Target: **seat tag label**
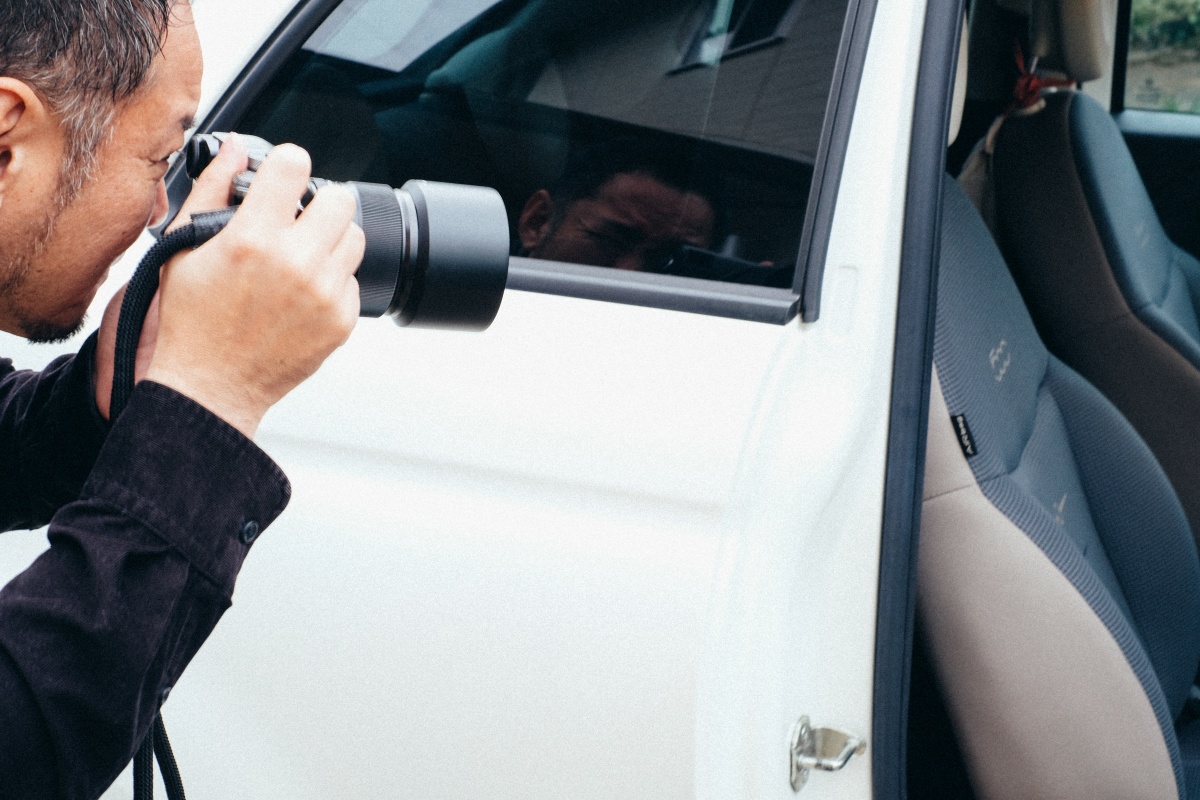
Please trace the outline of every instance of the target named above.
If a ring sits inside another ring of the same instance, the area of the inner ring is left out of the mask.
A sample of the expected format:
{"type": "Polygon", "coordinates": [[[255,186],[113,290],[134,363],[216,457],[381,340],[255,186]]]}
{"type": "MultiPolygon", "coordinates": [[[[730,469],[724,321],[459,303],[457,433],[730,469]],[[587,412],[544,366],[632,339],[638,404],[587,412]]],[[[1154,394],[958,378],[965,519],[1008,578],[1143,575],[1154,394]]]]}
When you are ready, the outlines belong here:
{"type": "Polygon", "coordinates": [[[955,433],[963,453],[965,457],[969,459],[977,454],[977,449],[965,416],[961,414],[951,416],[952,423],[954,427],[955,433]]]}

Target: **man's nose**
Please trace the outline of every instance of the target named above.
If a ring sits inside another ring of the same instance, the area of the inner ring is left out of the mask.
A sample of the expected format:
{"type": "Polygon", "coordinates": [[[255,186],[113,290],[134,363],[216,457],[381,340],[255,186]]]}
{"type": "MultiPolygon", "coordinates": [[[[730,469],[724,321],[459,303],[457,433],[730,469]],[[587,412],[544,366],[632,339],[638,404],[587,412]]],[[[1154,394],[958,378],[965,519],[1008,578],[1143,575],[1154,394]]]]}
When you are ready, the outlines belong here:
{"type": "Polygon", "coordinates": [[[158,184],[154,203],[150,217],[147,223],[147,227],[155,227],[161,224],[165,221],[169,208],[169,201],[165,184],[165,180],[160,180],[158,184]]]}

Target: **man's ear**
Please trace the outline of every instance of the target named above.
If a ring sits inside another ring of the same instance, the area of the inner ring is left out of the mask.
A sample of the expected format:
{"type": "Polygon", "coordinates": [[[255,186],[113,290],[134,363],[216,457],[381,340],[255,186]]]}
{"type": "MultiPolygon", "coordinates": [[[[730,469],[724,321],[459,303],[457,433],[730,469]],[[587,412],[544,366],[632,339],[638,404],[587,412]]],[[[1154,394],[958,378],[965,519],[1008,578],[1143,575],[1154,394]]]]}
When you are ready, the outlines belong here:
{"type": "Polygon", "coordinates": [[[555,211],[555,204],[547,190],[542,189],[535,192],[527,201],[519,217],[517,231],[524,252],[530,252],[543,242],[550,230],[555,211]]]}
{"type": "Polygon", "coordinates": [[[56,142],[61,134],[47,106],[27,83],[11,78],[0,76],[0,204],[24,169],[27,160],[34,150],[42,150],[51,142],[56,142]]]}

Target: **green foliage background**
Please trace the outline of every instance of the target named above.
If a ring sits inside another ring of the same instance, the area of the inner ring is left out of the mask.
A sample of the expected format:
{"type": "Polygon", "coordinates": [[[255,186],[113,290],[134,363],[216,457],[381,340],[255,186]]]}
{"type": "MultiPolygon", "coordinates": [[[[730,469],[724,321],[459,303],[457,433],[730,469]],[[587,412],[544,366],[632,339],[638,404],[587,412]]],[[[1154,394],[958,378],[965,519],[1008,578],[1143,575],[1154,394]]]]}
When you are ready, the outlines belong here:
{"type": "Polygon", "coordinates": [[[1131,46],[1138,49],[1150,50],[1166,48],[1200,50],[1200,0],[1133,0],[1131,22],[1131,46]]]}

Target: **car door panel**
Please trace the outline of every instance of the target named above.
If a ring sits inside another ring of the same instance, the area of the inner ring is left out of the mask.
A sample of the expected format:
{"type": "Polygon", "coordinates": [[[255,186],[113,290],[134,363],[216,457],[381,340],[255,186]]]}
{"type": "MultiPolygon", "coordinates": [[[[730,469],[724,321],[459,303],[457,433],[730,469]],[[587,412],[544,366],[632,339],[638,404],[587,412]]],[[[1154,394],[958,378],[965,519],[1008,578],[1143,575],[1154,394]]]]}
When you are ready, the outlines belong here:
{"type": "MultiPolygon", "coordinates": [[[[871,726],[876,585],[908,147],[924,4],[879,2],[830,230],[821,316],[816,322],[780,325],[510,290],[492,327],[481,335],[399,329],[389,320],[364,320],[318,374],[269,412],[258,439],[294,482],[294,500],[244,566],[233,605],[163,708],[189,792],[196,796],[510,798],[789,797],[787,733],[800,716],[867,734],[871,726]]],[[[869,762],[858,758],[839,776],[815,776],[805,797],[867,798],[872,795],[869,762]]],[[[41,533],[6,535],[0,579],[16,573],[45,546],[41,533]]],[[[240,6],[230,0],[200,3],[217,32],[240,6]]],[[[27,366],[45,362],[53,352],[6,341],[27,366]]],[[[127,796],[127,773],[104,797],[127,796]]],[[[114,271],[105,291],[129,274],[127,263],[114,271]]]]}
{"type": "Polygon", "coordinates": [[[1200,117],[1188,114],[1130,109],[1119,113],[1116,118],[1161,222],[1170,239],[1180,247],[1195,255],[1200,254],[1200,170],[1200,117]]]}

